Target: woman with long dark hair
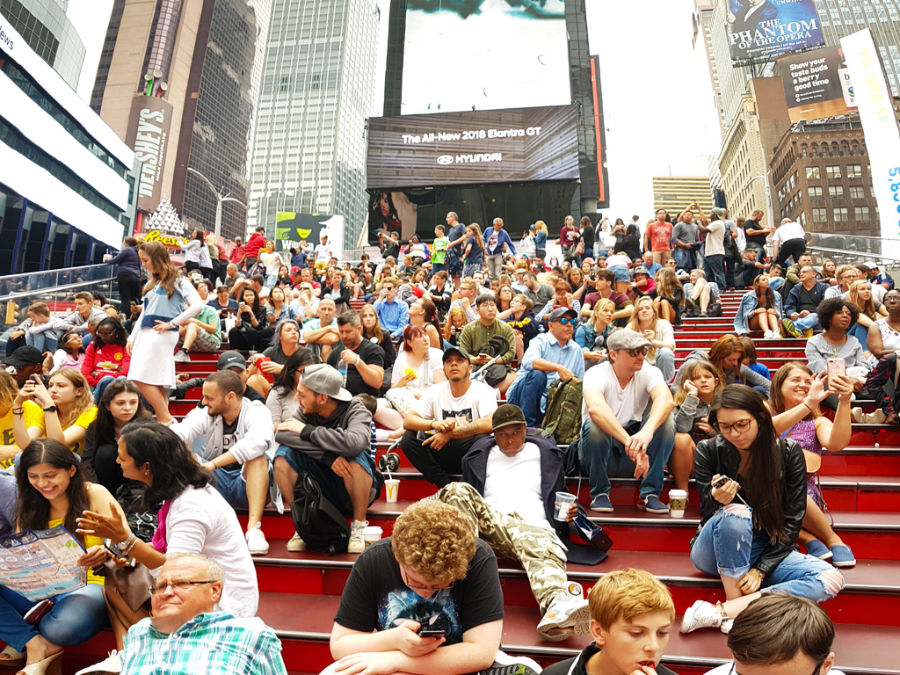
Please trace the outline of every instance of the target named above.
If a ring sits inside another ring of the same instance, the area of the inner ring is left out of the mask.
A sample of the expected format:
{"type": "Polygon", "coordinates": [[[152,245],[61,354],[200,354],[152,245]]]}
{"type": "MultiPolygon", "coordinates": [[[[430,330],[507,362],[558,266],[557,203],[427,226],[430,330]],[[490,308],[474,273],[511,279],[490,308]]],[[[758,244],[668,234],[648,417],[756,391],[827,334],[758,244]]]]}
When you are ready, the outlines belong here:
{"type": "Polygon", "coordinates": [[[269,358],[260,365],[260,369],[268,375],[274,376],[278,374],[291,356],[301,349],[299,343],[301,332],[299,324],[294,319],[284,319],[275,326],[272,336],[271,345],[263,351],[263,356],[269,358]]]}
{"type": "Polygon", "coordinates": [[[261,306],[257,292],[252,287],[244,287],[241,292],[241,300],[235,320],[235,326],[229,332],[229,344],[232,349],[262,351],[266,346],[267,335],[265,330],[267,323],[266,308],[261,306]]]}
{"type": "MultiPolygon", "coordinates": [[[[95,508],[86,509],[77,521],[80,533],[109,539],[118,543],[119,550],[151,569],[151,574],[165,563],[167,554],[182,553],[198,553],[217,560],[225,570],[226,582],[218,608],[240,617],[250,617],[256,614],[259,596],[256,573],[236,513],[212,485],[212,473],[200,465],[196,458],[172,430],[157,422],[135,421],[121,429],[118,447],[118,462],[126,479],[144,484],[142,511],[158,510],[158,528],[151,544],[140,540],[131,531],[124,513],[116,505],[114,514],[108,515],[95,508]]],[[[142,609],[133,610],[112,584],[107,582],[105,590],[112,624],[120,650],[128,628],[148,614],[142,609]]]]}
{"type": "Polygon", "coordinates": [[[153,409],[157,420],[167,425],[173,419],[168,408],[168,397],[165,390],[175,388],[175,365],[174,354],[179,335],[178,328],[201,311],[204,304],[194,288],[186,278],[179,276],[169,257],[168,251],[157,240],[142,243],[139,249],[139,257],[150,278],[143,290],[143,307],[127,345],[127,349],[132,358],[127,377],[137,383],[144,397],[153,409]]]}
{"type": "Polygon", "coordinates": [[[309,348],[301,347],[288,357],[282,368],[274,377],[273,385],[266,398],[266,404],[272,416],[273,425],[277,427],[279,423],[295,417],[299,411],[299,405],[295,396],[300,376],[306,367],[317,362],[313,353],[309,348]]]}
{"type": "MultiPolygon", "coordinates": [[[[88,549],[79,557],[78,564],[87,569],[87,584],[77,590],[51,597],[53,608],[36,624],[26,622],[23,615],[37,604],[5,586],[0,585],[0,637],[9,647],[4,653],[7,658],[0,659],[0,666],[26,664],[22,671],[28,675],[42,675],[58,665],[57,660],[65,647],[81,644],[99,632],[106,620],[106,611],[102,591],[103,579],[92,574],[91,569],[107,560],[108,555],[101,539],[95,536],[75,536],[88,549]]],[[[101,485],[87,482],[77,457],[63,443],[50,439],[34,439],[22,452],[17,471],[18,498],[15,513],[17,530],[42,530],[62,525],[71,533],[76,533],[76,518],[87,508],[108,516],[112,495],[101,485]]]]}
{"type": "Polygon", "coordinates": [[[806,466],[801,446],[793,440],[779,439],[765,401],[757,391],[743,385],[727,385],[711,408],[708,421],[718,435],[697,445],[694,461],[694,475],[700,494],[701,524],[691,544],[691,561],[701,572],[721,577],[727,602],[714,604],[699,600],[685,612],[681,630],[686,632],[705,627],[722,627],[727,632],[730,622],[763,592],[781,592],[820,602],[832,598],[843,588],[844,580],[840,572],[821,560],[794,550],[806,507],[806,466]]]}
{"type": "Polygon", "coordinates": [[[752,281],[752,288],[743,295],[734,319],[735,332],[739,335],[743,335],[752,330],[764,330],[764,339],[777,339],[781,337],[781,324],[783,315],[781,293],[774,293],[770,285],[770,277],[766,274],[760,274],[752,281]]]}
{"type": "Polygon", "coordinates": [[[149,413],[144,407],[140,398],[140,391],[133,382],[123,379],[113,381],[106,387],[100,400],[96,419],[87,429],[82,462],[89,477],[93,477],[114,495],[124,481],[121,468],[116,461],[118,456],[118,439],[121,429],[132,421],[149,418],[149,413]]]}

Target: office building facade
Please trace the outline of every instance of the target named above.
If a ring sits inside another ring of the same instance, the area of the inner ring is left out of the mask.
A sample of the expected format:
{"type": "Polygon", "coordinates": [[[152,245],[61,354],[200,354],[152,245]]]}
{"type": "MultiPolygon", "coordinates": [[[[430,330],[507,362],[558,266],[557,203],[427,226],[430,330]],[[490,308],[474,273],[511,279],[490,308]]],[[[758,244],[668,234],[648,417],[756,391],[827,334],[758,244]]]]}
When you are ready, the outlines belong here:
{"type": "Polygon", "coordinates": [[[672,216],[673,223],[677,218],[678,214],[685,210],[691,203],[696,202],[705,213],[709,213],[713,205],[711,187],[709,178],[705,176],[665,176],[652,178],[654,211],[663,208],[672,216]]]}

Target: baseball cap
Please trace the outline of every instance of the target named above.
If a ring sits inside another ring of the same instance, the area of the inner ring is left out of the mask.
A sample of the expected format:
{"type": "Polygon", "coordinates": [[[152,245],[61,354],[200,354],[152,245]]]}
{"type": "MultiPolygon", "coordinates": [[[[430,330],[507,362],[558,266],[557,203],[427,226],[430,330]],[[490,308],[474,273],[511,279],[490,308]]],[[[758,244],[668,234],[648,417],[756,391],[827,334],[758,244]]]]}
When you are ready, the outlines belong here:
{"type": "Polygon", "coordinates": [[[548,321],[557,321],[561,318],[567,316],[573,318],[577,318],[578,314],[574,309],[566,307],[557,307],[551,311],[548,317],[548,321]]]}
{"type": "Polygon", "coordinates": [[[640,334],[634,331],[626,329],[620,329],[612,332],[606,340],[607,350],[633,349],[651,346],[651,342],[640,334]]]}
{"type": "Polygon", "coordinates": [[[455,346],[450,346],[445,349],[442,358],[442,363],[446,363],[451,355],[455,354],[468,361],[468,358],[462,350],[455,346]]]}
{"type": "Polygon", "coordinates": [[[649,272],[647,268],[643,266],[637,266],[632,270],[632,274],[643,274],[649,276],[649,272]]]}
{"type": "Polygon", "coordinates": [[[878,262],[874,260],[869,260],[864,263],[866,267],[870,270],[875,269],[880,269],[879,266],[878,262]]]}
{"type": "Polygon", "coordinates": [[[503,404],[496,409],[492,416],[492,430],[496,430],[506,426],[515,425],[527,425],[526,419],[520,407],[513,404],[503,404]]]}
{"type": "Polygon", "coordinates": [[[247,369],[247,363],[245,357],[239,352],[234,350],[230,350],[222,353],[219,357],[217,363],[217,370],[222,371],[233,367],[238,368],[243,371],[247,369]]]}
{"type": "Polygon", "coordinates": [[[17,367],[25,367],[23,366],[42,364],[44,357],[40,350],[32,346],[21,346],[16,349],[9,355],[3,357],[3,362],[9,365],[17,367]]]}
{"type": "Polygon", "coordinates": [[[300,382],[316,394],[323,394],[339,401],[349,401],[352,397],[351,393],[343,387],[343,376],[334,368],[327,364],[315,364],[306,368],[303,372],[300,382]]]}

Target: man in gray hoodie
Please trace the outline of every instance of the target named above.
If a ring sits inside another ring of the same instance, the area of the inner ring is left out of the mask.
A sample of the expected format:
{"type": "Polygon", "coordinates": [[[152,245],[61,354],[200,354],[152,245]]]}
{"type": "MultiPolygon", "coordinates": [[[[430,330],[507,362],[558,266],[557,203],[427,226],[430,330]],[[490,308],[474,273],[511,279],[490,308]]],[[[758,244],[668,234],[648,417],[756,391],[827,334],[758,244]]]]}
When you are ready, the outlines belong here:
{"type": "MultiPolygon", "coordinates": [[[[282,494],[291,497],[300,472],[309,472],[321,487],[324,496],[346,515],[352,515],[351,532],[348,547],[348,553],[361,553],[365,546],[363,531],[368,524],[366,517],[367,508],[377,496],[374,464],[370,454],[371,424],[372,416],[361,399],[355,398],[342,386],[343,378],[337,370],[326,364],[317,364],[305,368],[297,388],[296,398],[300,405],[298,419],[285,420],[275,427],[277,441],[280,445],[275,455],[273,474],[282,494]]],[[[287,544],[288,551],[305,550],[305,543],[296,533],[287,544]]]]}

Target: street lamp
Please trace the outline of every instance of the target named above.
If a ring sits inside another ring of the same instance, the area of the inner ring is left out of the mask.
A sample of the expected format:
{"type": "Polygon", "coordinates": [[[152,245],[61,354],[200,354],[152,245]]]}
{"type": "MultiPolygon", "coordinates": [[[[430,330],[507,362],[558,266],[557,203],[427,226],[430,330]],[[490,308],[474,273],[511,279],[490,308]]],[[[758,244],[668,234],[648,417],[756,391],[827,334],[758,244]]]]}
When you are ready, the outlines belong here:
{"type": "Polygon", "coordinates": [[[197,170],[191,167],[187,167],[187,171],[201,179],[211,191],[217,200],[216,207],[214,227],[214,234],[217,240],[221,234],[221,228],[222,206],[223,202],[234,202],[243,206],[245,210],[248,208],[246,204],[240,200],[230,196],[230,193],[220,193],[209,179],[197,170]]]}

